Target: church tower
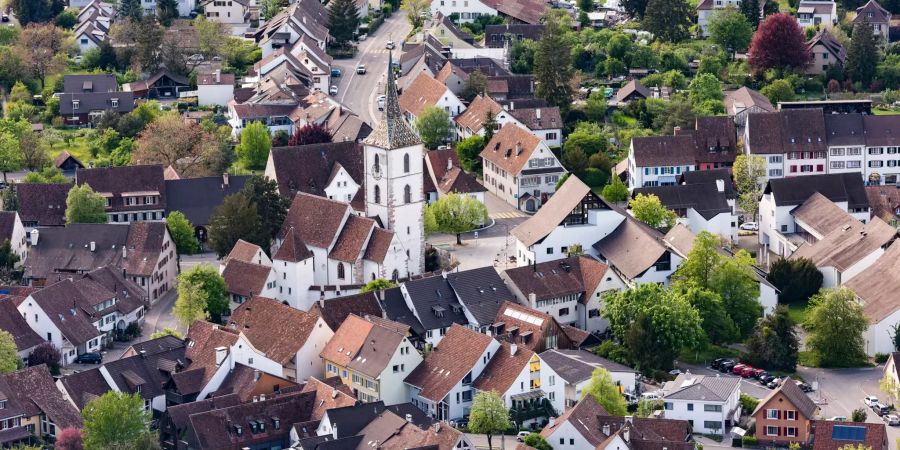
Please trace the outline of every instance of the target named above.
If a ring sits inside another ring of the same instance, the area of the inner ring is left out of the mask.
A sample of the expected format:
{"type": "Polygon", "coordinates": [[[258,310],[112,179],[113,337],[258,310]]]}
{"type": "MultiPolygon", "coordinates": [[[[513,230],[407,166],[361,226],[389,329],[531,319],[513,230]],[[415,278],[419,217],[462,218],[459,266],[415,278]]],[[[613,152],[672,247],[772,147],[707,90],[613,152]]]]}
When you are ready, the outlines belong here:
{"type": "MultiPolygon", "coordinates": [[[[366,184],[365,182],[367,216],[378,216],[386,228],[394,232],[408,254],[408,273],[399,276],[418,274],[424,272],[424,252],[425,240],[423,215],[425,203],[423,188],[424,148],[420,138],[403,116],[400,109],[391,55],[389,54],[388,71],[385,86],[385,103],[381,121],[364,141],[366,184]]],[[[386,278],[390,278],[392,274],[386,274],[386,278]]]]}

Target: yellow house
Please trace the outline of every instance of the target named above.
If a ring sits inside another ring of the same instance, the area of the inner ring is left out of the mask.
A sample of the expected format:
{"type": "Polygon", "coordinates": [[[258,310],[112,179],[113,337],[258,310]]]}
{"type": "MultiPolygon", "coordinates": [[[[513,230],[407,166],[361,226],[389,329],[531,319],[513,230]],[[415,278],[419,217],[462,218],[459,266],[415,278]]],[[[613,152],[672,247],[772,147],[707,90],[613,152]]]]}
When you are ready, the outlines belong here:
{"type": "Polygon", "coordinates": [[[0,446],[7,447],[19,443],[29,443],[34,441],[36,437],[55,437],[61,429],[72,427],[82,428],[82,419],[80,413],[63,395],[57,388],[46,365],[39,365],[12,373],[0,376],[0,437],[0,446]]]}

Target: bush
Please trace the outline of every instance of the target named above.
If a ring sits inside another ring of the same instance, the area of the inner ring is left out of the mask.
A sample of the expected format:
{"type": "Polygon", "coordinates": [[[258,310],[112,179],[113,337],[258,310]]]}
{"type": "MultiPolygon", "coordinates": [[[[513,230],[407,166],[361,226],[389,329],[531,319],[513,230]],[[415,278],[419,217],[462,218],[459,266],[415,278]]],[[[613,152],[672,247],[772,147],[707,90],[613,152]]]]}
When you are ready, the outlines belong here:
{"type": "Polygon", "coordinates": [[[628,350],[623,346],[611,340],[606,340],[594,350],[597,355],[625,365],[631,365],[628,355],[628,350]]]}
{"type": "Polygon", "coordinates": [[[758,405],[759,400],[745,393],[740,393],[740,402],[745,413],[750,414],[755,410],[758,405]]]}
{"type": "Polygon", "coordinates": [[[758,439],[753,435],[746,435],[742,437],[741,441],[743,446],[756,446],[758,443],[758,439]]]}
{"type": "Polygon", "coordinates": [[[881,364],[886,363],[887,360],[889,356],[889,354],[885,353],[876,353],[874,357],[876,364],[881,364]]]}
{"type": "Polygon", "coordinates": [[[591,187],[601,187],[605,185],[609,178],[608,173],[598,168],[590,167],[584,170],[583,179],[584,183],[591,187]]]}

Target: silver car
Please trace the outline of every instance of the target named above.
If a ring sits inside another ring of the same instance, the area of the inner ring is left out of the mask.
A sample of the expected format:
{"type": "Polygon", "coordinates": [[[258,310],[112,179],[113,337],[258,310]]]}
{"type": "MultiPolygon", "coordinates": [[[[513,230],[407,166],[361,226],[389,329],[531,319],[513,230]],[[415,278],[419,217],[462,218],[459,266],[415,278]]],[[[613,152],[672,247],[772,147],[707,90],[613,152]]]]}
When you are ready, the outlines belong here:
{"type": "Polygon", "coordinates": [[[885,415],[883,418],[886,423],[891,426],[896,426],[900,425],[900,419],[897,415],[891,414],[889,415],[885,415]]]}

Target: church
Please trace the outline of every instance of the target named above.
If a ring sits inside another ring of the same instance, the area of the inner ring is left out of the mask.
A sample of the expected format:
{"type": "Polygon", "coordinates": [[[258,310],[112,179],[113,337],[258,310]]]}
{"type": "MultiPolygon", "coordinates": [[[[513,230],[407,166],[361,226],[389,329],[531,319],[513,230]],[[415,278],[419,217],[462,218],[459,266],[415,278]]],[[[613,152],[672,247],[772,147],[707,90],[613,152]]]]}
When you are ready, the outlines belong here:
{"type": "Polygon", "coordinates": [[[341,142],[272,148],[265,171],[266,177],[277,182],[281,195],[294,199],[273,247],[273,267],[262,294],[286,302],[299,309],[308,310],[316,300],[357,293],[366,282],[379,278],[401,280],[423,272],[425,239],[423,216],[425,203],[424,180],[426,176],[424,164],[424,147],[420,138],[401,113],[393,70],[388,69],[385,91],[385,107],[381,121],[363,142],[341,142]]]}

